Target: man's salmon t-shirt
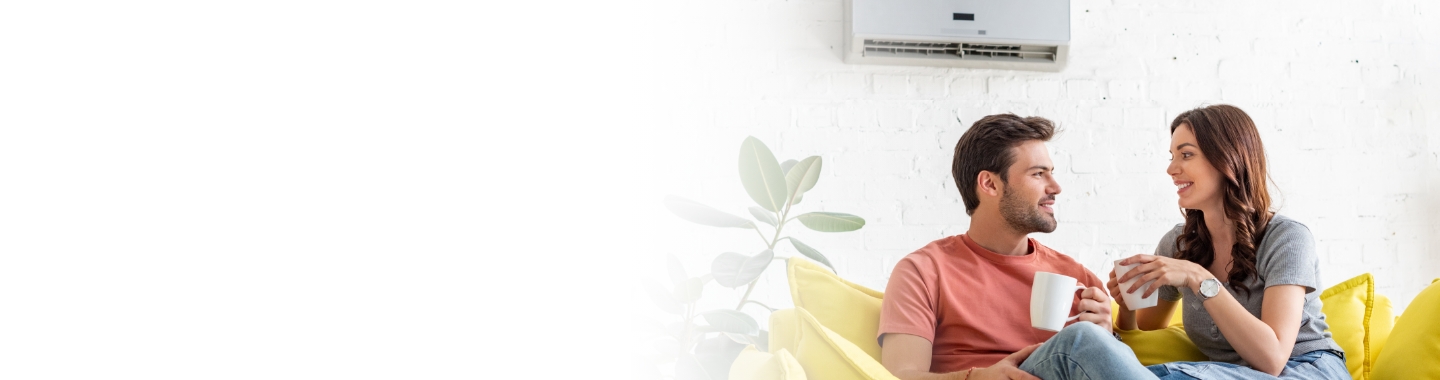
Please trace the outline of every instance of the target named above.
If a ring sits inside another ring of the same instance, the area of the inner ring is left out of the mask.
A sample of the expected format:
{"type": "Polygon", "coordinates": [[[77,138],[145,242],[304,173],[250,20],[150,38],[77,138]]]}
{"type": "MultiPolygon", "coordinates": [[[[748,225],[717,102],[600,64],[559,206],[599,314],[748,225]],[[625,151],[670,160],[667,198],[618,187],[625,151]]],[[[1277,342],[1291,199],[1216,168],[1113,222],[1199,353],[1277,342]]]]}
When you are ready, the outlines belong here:
{"type": "MultiPolygon", "coordinates": [[[[1037,271],[1057,273],[1076,278],[1087,287],[1105,288],[1101,280],[1073,259],[1029,239],[1030,254],[1022,256],[1005,256],[986,250],[964,234],[935,241],[901,259],[893,270],[883,297],[878,339],[889,333],[912,334],[929,340],[933,343],[931,373],[945,373],[992,365],[1010,354],[1030,345],[1043,342],[1057,333],[1032,328],[1029,313],[1030,296],[1034,275],[1037,271]]],[[[1076,315],[1076,305],[1072,304],[1070,315],[1076,315]]]]}

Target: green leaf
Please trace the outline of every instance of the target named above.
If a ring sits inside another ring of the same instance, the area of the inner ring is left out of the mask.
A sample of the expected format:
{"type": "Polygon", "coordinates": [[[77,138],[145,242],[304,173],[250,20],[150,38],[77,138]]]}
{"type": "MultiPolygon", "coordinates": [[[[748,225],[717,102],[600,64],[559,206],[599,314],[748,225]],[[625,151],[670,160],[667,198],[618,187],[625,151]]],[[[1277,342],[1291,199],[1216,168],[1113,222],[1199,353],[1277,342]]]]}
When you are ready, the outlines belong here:
{"type": "Polygon", "coordinates": [[[681,284],[676,286],[674,298],[679,302],[684,303],[689,303],[694,302],[700,298],[703,288],[704,283],[701,278],[691,278],[686,280],[681,284]]]}
{"type": "Polygon", "coordinates": [[[684,314],[684,307],[674,296],[672,292],[661,286],[659,282],[647,279],[644,283],[646,290],[654,304],[662,310],[674,314],[684,314]]]}
{"type": "Polygon", "coordinates": [[[818,181],[819,175],[821,171],[822,162],[820,156],[811,156],[797,163],[791,170],[786,173],[787,191],[787,199],[796,199],[800,195],[814,187],[818,181]]]}
{"type": "Polygon", "coordinates": [[[669,276],[672,282],[672,286],[680,286],[683,282],[689,278],[678,258],[673,254],[667,254],[667,268],[669,276]]]}
{"type": "Polygon", "coordinates": [[[749,315],[738,311],[726,309],[718,309],[705,312],[701,314],[704,319],[715,331],[742,334],[753,334],[757,332],[759,328],[759,324],[749,315]]]}
{"type": "Polygon", "coordinates": [[[830,268],[832,271],[836,271],[833,266],[828,259],[828,258],[813,248],[792,237],[787,237],[787,238],[795,249],[803,255],[830,268]]]}
{"type": "Polygon", "coordinates": [[[773,259],[774,255],[772,250],[767,249],[754,256],[747,256],[732,252],[723,253],[715,258],[712,264],[711,270],[715,280],[720,285],[733,288],[745,285],[757,279],[766,269],[773,259]]]}
{"type": "MultiPolygon", "coordinates": [[[[731,366],[742,351],[746,346],[735,342],[724,336],[716,336],[699,341],[694,350],[694,356],[705,371],[709,379],[724,380],[729,378],[729,371],[731,366]]],[[[682,377],[678,367],[676,380],[685,380],[704,379],[704,377],[682,377]]]]}
{"type": "Polygon", "coordinates": [[[787,175],[791,169],[799,161],[792,159],[788,159],[780,164],[783,173],[787,175]]]}
{"type": "Polygon", "coordinates": [[[739,228],[752,228],[753,222],[738,216],[726,213],[690,200],[671,195],[666,197],[664,201],[665,206],[673,213],[681,218],[694,223],[718,227],[739,228]]]}
{"type": "Polygon", "coordinates": [[[752,136],[744,139],[739,156],[739,171],[742,183],[750,197],[761,207],[770,211],[779,211],[784,207],[787,188],[784,175],[776,159],[770,150],[759,140],[752,136]]]}
{"type": "Polygon", "coordinates": [[[777,222],[773,214],[759,207],[752,206],[748,208],[753,217],[755,217],[758,221],[774,226],[778,223],[777,222]]]}
{"type": "Polygon", "coordinates": [[[807,227],[813,230],[823,232],[845,232],[857,230],[861,228],[865,225],[865,221],[861,218],[857,216],[849,214],[828,212],[812,212],[796,216],[799,221],[807,227]]]}

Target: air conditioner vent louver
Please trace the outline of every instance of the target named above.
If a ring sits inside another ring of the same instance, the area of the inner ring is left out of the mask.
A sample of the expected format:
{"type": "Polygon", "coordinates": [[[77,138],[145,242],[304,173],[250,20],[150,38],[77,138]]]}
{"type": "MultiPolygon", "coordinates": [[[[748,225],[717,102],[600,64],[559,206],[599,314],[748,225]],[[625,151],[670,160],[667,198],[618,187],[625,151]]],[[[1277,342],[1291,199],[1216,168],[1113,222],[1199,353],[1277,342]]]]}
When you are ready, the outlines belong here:
{"type": "Polygon", "coordinates": [[[875,40],[867,39],[864,43],[864,57],[901,57],[946,59],[957,60],[1054,62],[1058,47],[1054,46],[1020,45],[993,45],[962,43],[947,43],[912,41],[875,40]]]}

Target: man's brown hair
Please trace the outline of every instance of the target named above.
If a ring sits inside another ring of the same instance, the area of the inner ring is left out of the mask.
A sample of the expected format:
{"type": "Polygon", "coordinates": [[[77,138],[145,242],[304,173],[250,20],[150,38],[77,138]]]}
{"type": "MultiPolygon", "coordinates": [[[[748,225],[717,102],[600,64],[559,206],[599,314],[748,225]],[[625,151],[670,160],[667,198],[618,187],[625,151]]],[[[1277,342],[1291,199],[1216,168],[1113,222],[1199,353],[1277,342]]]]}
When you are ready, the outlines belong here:
{"type": "Polygon", "coordinates": [[[982,170],[998,174],[1003,181],[1008,181],[1008,169],[1014,162],[1014,152],[1010,149],[1030,140],[1049,141],[1056,131],[1052,121],[1039,117],[1030,117],[1022,118],[1013,114],[998,114],[984,117],[975,123],[965,132],[956,145],[952,168],[952,174],[966,207],[967,216],[972,214],[979,205],[977,190],[977,176],[982,170]]]}

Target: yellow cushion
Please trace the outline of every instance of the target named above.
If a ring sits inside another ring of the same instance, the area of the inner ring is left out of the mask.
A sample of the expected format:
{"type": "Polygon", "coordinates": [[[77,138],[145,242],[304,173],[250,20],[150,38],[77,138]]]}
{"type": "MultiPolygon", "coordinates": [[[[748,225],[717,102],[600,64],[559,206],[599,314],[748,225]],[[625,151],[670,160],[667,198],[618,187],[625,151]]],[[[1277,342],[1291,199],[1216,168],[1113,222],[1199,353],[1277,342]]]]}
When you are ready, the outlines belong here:
{"type": "MultiPolygon", "coordinates": [[[[879,361],[871,357],[859,347],[823,325],[804,308],[795,308],[786,313],[778,313],[780,318],[789,318],[789,321],[777,320],[776,314],[772,314],[772,326],[778,324],[795,326],[789,331],[794,335],[786,339],[794,345],[793,353],[808,378],[831,380],[899,380],[887,371],[879,361]]],[[[771,332],[772,337],[777,333],[771,332]]]]}
{"type": "Polygon", "coordinates": [[[1346,366],[1354,380],[1369,380],[1372,368],[1372,351],[1375,347],[1371,326],[1382,321],[1383,318],[1373,318],[1375,301],[1373,276],[1369,273],[1365,273],[1340,283],[1323,291],[1320,297],[1323,304],[1322,308],[1333,339],[1346,353],[1346,366]]]}
{"type": "Polygon", "coordinates": [[[792,298],[796,308],[803,308],[824,326],[855,345],[873,359],[879,361],[880,347],[876,339],[879,323],[882,293],[844,280],[820,265],[799,256],[788,259],[787,271],[792,298]]]}
{"type": "Polygon", "coordinates": [[[1139,330],[1116,330],[1123,342],[1134,351],[1138,360],[1145,366],[1181,361],[1208,361],[1208,357],[1201,352],[1188,337],[1182,325],[1172,325],[1163,329],[1147,331],[1139,330]]]}
{"type": "Polygon", "coordinates": [[[1394,313],[1393,305],[1388,297],[1380,294],[1376,294],[1374,303],[1372,309],[1372,316],[1369,324],[1370,330],[1369,334],[1370,338],[1370,351],[1369,355],[1372,368],[1372,372],[1379,355],[1386,344],[1395,324],[1396,320],[1394,313]]]}
{"type": "MultiPolygon", "coordinates": [[[[1149,331],[1139,330],[1122,330],[1117,328],[1116,332],[1121,336],[1122,341],[1134,351],[1138,360],[1145,366],[1181,361],[1204,361],[1209,360],[1193,343],[1188,337],[1184,329],[1182,316],[1183,304],[1178,300],[1172,313],[1169,327],[1162,329],[1149,331]]],[[[1112,310],[1119,310],[1119,306],[1112,301],[1112,310]]],[[[1118,314],[1111,314],[1118,320],[1118,314]]]]}
{"type": "MultiPolygon", "coordinates": [[[[1179,301],[1176,301],[1176,305],[1172,313],[1169,326],[1174,326],[1183,325],[1182,310],[1183,312],[1183,300],[1179,301]]],[[[1112,323],[1118,323],[1118,312],[1121,308],[1112,298],[1112,323]]]]}
{"type": "Polygon", "coordinates": [[[1383,350],[1377,358],[1372,375],[1377,379],[1440,379],[1440,365],[1435,365],[1436,358],[1440,358],[1440,322],[1440,294],[1440,280],[1437,280],[1417,295],[1396,322],[1383,350]]]}
{"type": "Polygon", "coordinates": [[[773,352],[777,352],[782,349],[787,350],[793,354],[797,348],[796,341],[799,336],[798,327],[798,318],[795,314],[795,309],[782,309],[771,313],[769,324],[770,329],[768,333],[768,349],[773,352]]]}
{"type": "Polygon", "coordinates": [[[729,379],[734,380],[806,380],[806,376],[797,360],[785,349],[779,349],[772,353],[760,352],[753,344],[744,349],[732,364],[729,373],[729,379]]]}

